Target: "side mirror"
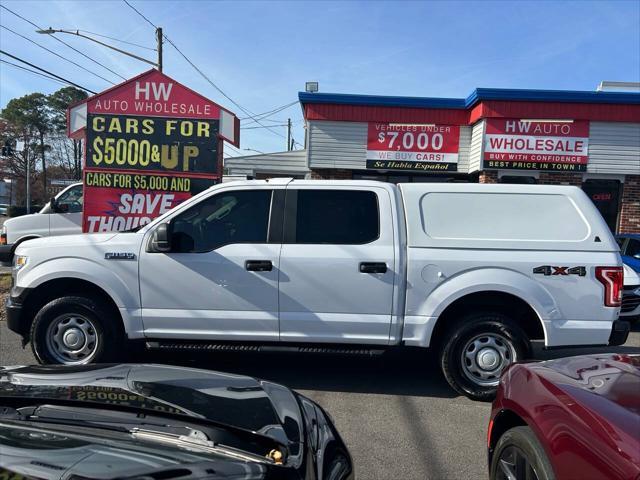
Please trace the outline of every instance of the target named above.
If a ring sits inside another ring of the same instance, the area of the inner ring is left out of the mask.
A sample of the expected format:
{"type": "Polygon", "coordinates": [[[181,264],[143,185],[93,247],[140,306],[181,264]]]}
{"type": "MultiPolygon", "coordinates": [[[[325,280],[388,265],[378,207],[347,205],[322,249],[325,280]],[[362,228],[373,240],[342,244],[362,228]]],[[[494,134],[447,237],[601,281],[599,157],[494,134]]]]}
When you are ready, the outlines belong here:
{"type": "Polygon", "coordinates": [[[49,202],[50,208],[52,212],[57,213],[58,211],[58,205],[55,197],[51,197],[49,202]]]}
{"type": "Polygon", "coordinates": [[[151,244],[153,251],[160,252],[171,252],[171,232],[168,223],[161,223],[155,230],[153,234],[151,244]]]}

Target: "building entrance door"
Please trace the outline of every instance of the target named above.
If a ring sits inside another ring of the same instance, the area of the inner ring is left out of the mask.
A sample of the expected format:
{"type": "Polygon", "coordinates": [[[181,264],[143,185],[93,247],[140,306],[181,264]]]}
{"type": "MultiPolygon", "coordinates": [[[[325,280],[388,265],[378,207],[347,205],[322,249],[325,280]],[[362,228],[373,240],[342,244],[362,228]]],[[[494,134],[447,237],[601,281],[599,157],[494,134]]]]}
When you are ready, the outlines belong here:
{"type": "Polygon", "coordinates": [[[588,180],[583,183],[583,189],[598,209],[609,226],[612,232],[616,233],[618,213],[620,202],[621,183],[617,180],[599,180],[588,180]]]}

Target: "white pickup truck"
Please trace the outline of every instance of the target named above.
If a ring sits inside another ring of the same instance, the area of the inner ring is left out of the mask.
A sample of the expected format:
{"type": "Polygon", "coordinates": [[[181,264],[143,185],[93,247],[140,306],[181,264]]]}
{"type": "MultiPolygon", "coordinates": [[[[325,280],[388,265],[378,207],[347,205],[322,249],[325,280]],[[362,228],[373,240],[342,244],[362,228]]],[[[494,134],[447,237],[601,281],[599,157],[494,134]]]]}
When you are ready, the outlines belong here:
{"type": "Polygon", "coordinates": [[[39,212],[8,219],[4,223],[0,232],[0,262],[11,263],[16,249],[23,241],[49,236],[77,234],[82,233],[83,185],[79,182],[68,186],[49,201],[39,212]]]}
{"type": "Polygon", "coordinates": [[[8,326],[28,340],[41,363],[79,364],[114,360],[124,350],[123,341],[145,340],[148,347],[268,349],[276,346],[302,351],[372,352],[400,346],[435,347],[446,379],[456,390],[474,398],[488,398],[493,394],[503,367],[529,355],[531,340],[543,340],[546,347],[624,344],[629,324],[618,321],[623,281],[621,257],[615,240],[594,205],[578,187],[546,186],[412,183],[397,185],[368,181],[306,181],[277,179],[223,183],[206,190],[135,232],[52,237],[28,241],[18,247],[14,262],[14,285],[7,302],[8,326]]]}

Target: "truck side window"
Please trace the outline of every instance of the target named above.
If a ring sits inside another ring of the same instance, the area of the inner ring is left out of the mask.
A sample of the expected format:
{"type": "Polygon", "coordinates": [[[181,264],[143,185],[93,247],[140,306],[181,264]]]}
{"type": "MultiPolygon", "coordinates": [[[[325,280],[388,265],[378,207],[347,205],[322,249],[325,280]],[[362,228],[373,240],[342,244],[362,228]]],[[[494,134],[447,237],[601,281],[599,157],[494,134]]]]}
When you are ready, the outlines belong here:
{"type": "Polygon", "coordinates": [[[640,241],[638,240],[633,239],[629,239],[628,243],[626,247],[626,251],[624,253],[625,255],[637,258],[639,258],[640,252],[640,241]]]}
{"type": "Polygon", "coordinates": [[[221,193],[208,198],[195,205],[172,220],[172,252],[183,253],[207,252],[228,244],[241,243],[266,243],[267,239],[272,192],[268,190],[242,190],[221,193]]]}
{"type": "Polygon", "coordinates": [[[302,189],[297,191],[298,196],[296,222],[296,243],[303,244],[367,244],[379,238],[379,211],[376,193],[371,191],[349,190],[308,190],[302,189]]]}
{"type": "Polygon", "coordinates": [[[62,193],[56,200],[56,204],[59,212],[64,213],[78,213],[83,211],[83,188],[81,184],[62,193]]]}

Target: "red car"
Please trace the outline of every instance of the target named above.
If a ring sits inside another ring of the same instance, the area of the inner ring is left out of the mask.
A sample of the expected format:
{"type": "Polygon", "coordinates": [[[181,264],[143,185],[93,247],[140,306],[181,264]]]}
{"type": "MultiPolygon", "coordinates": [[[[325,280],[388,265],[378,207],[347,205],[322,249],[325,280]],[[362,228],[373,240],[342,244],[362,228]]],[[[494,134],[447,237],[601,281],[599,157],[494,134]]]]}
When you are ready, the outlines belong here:
{"type": "Polygon", "coordinates": [[[514,364],[502,374],[488,429],[488,451],[490,480],[563,480],[567,479],[588,480],[640,480],[640,354],[601,354],[565,358],[536,363],[514,364]]]}

